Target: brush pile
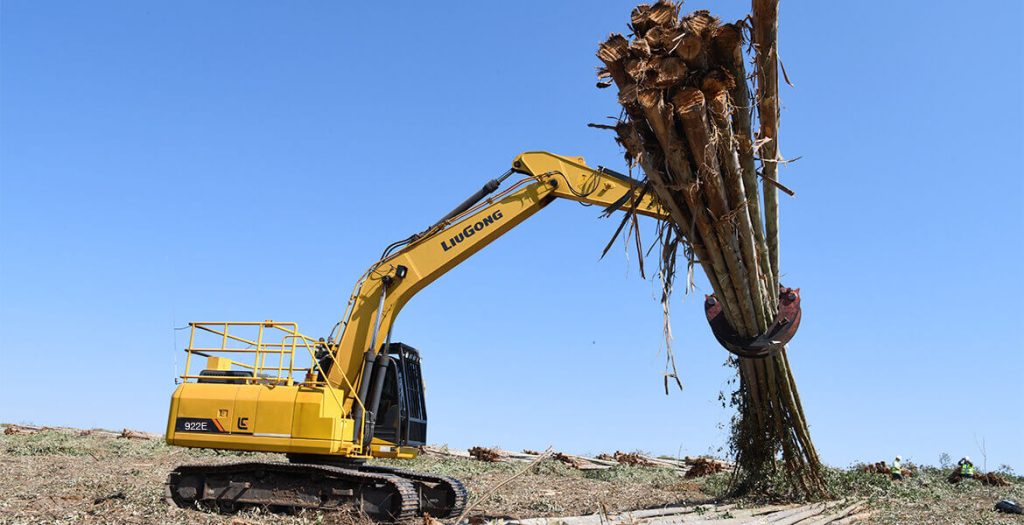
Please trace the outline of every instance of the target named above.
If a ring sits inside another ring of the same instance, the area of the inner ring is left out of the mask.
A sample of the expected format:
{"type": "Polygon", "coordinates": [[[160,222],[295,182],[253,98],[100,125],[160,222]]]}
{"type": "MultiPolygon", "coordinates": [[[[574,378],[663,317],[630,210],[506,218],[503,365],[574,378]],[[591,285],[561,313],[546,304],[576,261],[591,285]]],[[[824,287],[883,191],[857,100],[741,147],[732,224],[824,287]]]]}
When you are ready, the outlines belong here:
{"type": "MultiPolygon", "coordinates": [[[[890,476],[892,472],[892,468],[884,460],[876,463],[864,465],[860,467],[860,471],[871,474],[878,474],[888,476],[890,476]]],[[[914,477],[914,471],[912,467],[908,465],[900,467],[901,474],[905,477],[914,477]]]]}
{"type": "MultiPolygon", "coordinates": [[[[679,458],[655,457],[637,452],[626,453],[617,450],[614,454],[602,454],[592,457],[576,455],[560,452],[552,452],[549,458],[579,470],[604,470],[620,466],[630,466],[673,470],[689,478],[703,476],[725,471],[732,471],[735,467],[730,463],[705,456],[679,458]]],[[[422,455],[438,458],[456,458],[471,459],[491,463],[532,463],[546,453],[530,450],[519,452],[479,446],[464,450],[426,445],[419,448],[422,455]]]]}
{"type": "Polygon", "coordinates": [[[685,477],[689,479],[694,478],[702,477],[718,473],[726,470],[726,465],[722,462],[709,458],[697,457],[690,464],[690,469],[686,472],[685,477]]]}
{"type": "Polygon", "coordinates": [[[951,472],[947,478],[947,481],[952,484],[960,483],[966,479],[973,479],[986,486],[1010,486],[1011,484],[1003,477],[995,473],[981,473],[979,472],[970,478],[963,477],[958,469],[951,472]]]}
{"type": "MultiPolygon", "coordinates": [[[[776,318],[782,296],[798,292],[780,286],[778,190],[793,194],[778,182],[778,62],[776,50],[778,0],[754,0],[751,22],[723,23],[705,10],[680,17],[680,5],[664,1],[635,7],[630,17],[631,38],[614,33],[598,47],[600,87],[616,86],[622,111],[615,125],[591,125],[614,130],[630,166],[641,168],[645,176],[643,192],[652,192],[671,218],[659,225],[660,269],[666,318],[678,253],[686,258],[688,281],[695,263],[703,268],[715,296],[708,304],[719,304],[732,332],[747,340],[764,337],[776,318]],[[753,51],[750,56],[743,51],[746,42],[753,51]],[[747,59],[753,62],[752,74],[748,75],[747,59]]],[[[778,471],[780,463],[794,495],[813,498],[826,496],[820,462],[812,443],[784,346],[779,344],[764,358],[733,357],[730,362],[739,369],[740,385],[732,400],[739,410],[733,422],[732,444],[739,468],[733,481],[736,494],[756,491],[778,471]]],[[[627,234],[637,234],[634,220],[627,234]]],[[[677,381],[670,356],[670,374],[677,381]]]]}
{"type": "Polygon", "coordinates": [[[53,427],[28,425],[6,424],[3,429],[3,435],[20,435],[18,434],[30,435],[49,432],[57,432],[63,434],[75,434],[81,437],[90,436],[105,438],[113,438],[146,440],[153,440],[162,439],[162,435],[143,432],[125,428],[119,432],[102,429],[88,429],[82,430],[65,427],[53,427]]]}
{"type": "Polygon", "coordinates": [[[472,457],[478,460],[488,462],[499,462],[503,460],[501,452],[493,448],[481,447],[477,446],[469,449],[468,454],[472,457]]]}

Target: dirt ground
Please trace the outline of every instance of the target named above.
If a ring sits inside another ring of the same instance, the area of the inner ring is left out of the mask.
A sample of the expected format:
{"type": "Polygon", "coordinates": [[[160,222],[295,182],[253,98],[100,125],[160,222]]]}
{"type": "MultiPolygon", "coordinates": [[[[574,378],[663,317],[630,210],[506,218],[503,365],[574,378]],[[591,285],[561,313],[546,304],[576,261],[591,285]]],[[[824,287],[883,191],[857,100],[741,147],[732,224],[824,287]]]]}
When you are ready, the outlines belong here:
{"type": "MultiPolygon", "coordinates": [[[[273,524],[356,523],[359,518],[331,513],[310,512],[296,516],[269,515],[252,510],[235,516],[221,516],[171,507],[163,501],[163,483],[168,472],[179,464],[262,460],[279,461],[284,457],[272,454],[228,453],[167,447],[161,440],[125,439],[52,431],[30,434],[0,435],[0,523],[82,523],[273,524]]],[[[602,504],[609,512],[708,500],[698,484],[663,468],[619,467],[607,470],[583,472],[554,461],[545,461],[475,508],[471,518],[561,516],[598,512],[602,504]]],[[[522,469],[524,464],[488,463],[465,459],[439,459],[422,457],[412,461],[392,462],[405,468],[449,474],[462,480],[474,496],[522,469]]]]}
{"type": "MultiPolygon", "coordinates": [[[[327,524],[366,525],[366,521],[352,514],[308,512],[292,516],[249,510],[237,515],[218,515],[173,507],[163,502],[163,483],[168,471],[180,464],[283,459],[276,455],[193,450],[168,447],[159,439],[125,439],[97,433],[82,435],[77,431],[45,431],[32,434],[0,435],[0,523],[28,523],[225,524],[327,524]]],[[[545,461],[476,507],[471,516],[477,522],[492,518],[518,518],[548,516],[565,516],[656,507],[671,504],[707,504],[724,492],[727,480],[723,473],[696,480],[684,480],[678,473],[663,469],[622,466],[600,471],[580,471],[555,461],[545,461]]],[[[1024,525],[1024,516],[1000,515],[991,509],[1000,498],[1024,500],[1024,485],[1020,477],[1010,477],[1013,487],[984,487],[973,481],[953,486],[945,483],[941,469],[924,469],[915,477],[903,483],[892,483],[887,477],[850,470],[830,470],[830,485],[837,496],[865,498],[873,513],[864,523],[1005,524],[1024,525]]],[[[412,461],[395,462],[403,467],[455,476],[467,484],[473,498],[522,469],[524,464],[489,463],[467,459],[422,457],[412,461]]]]}

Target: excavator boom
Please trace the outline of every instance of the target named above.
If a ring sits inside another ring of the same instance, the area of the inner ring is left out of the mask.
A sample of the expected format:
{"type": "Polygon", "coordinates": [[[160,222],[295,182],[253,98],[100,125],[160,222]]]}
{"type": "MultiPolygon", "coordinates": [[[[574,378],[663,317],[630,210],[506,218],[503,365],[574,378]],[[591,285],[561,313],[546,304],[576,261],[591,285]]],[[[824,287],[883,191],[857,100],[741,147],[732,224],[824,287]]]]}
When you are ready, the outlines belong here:
{"type": "Polygon", "coordinates": [[[512,170],[527,176],[497,195],[469,206],[454,215],[450,214],[396,252],[373,264],[359,281],[348,303],[340,339],[332,348],[336,363],[329,370],[329,384],[341,385],[348,381],[360,384],[360,390],[349,393],[345,406],[356,414],[356,429],[360,428],[360,405],[372,405],[369,394],[372,385],[361,379],[369,376],[380,342],[386,339],[400,310],[420,290],[538,212],[554,200],[560,198],[596,205],[634,208],[638,214],[662,218],[665,214],[651,196],[645,194],[636,181],[607,170],[588,168],[581,157],[564,157],[544,152],[528,152],[515,157],[512,170]]]}

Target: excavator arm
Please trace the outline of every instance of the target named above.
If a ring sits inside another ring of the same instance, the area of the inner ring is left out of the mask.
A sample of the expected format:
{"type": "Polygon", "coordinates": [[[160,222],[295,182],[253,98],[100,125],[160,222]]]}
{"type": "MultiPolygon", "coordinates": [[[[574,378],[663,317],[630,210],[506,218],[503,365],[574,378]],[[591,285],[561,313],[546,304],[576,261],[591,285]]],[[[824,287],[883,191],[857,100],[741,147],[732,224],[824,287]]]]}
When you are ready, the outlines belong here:
{"type": "Polygon", "coordinates": [[[500,193],[485,199],[486,192],[496,190],[500,180],[493,181],[439,222],[425,231],[406,240],[406,244],[371,266],[358,282],[348,304],[339,339],[330,344],[333,359],[328,369],[328,383],[340,387],[347,384],[357,385],[357,389],[346,393],[345,409],[353,414],[357,437],[364,424],[364,411],[375,411],[375,401],[379,401],[379,388],[366,378],[384,376],[371,373],[384,341],[389,341],[390,330],[402,307],[419,291],[558,198],[613,208],[634,209],[637,214],[665,219],[666,214],[637,181],[603,168],[591,169],[581,157],[566,157],[544,152],[528,152],[515,157],[511,171],[525,176],[500,193]]]}

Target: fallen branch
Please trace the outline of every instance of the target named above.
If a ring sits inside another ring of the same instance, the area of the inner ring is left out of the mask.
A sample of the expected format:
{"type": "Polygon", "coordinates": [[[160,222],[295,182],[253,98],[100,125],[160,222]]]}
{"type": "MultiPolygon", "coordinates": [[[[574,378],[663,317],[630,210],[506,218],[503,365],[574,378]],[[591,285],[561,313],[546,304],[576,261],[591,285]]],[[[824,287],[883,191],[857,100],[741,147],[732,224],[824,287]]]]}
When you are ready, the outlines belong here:
{"type": "Polygon", "coordinates": [[[136,431],[126,428],[124,428],[118,437],[125,439],[130,439],[149,440],[152,436],[148,434],[136,431]]]}
{"type": "Polygon", "coordinates": [[[544,452],[522,469],[511,476],[493,486],[467,506],[455,521],[456,524],[460,523],[471,510],[490,497],[498,490],[512,481],[529,471],[541,461],[548,457],[551,453],[552,449],[550,447],[544,452]]]}

